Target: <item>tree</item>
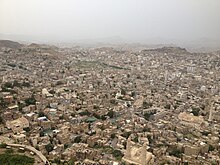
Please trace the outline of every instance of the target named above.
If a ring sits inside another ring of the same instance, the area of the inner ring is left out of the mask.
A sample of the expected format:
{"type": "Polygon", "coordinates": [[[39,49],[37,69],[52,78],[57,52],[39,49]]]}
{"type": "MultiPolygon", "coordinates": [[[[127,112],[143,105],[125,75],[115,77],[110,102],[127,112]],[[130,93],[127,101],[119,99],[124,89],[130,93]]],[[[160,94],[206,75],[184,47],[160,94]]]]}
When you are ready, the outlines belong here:
{"type": "Polygon", "coordinates": [[[29,98],[25,99],[25,102],[27,106],[30,105],[35,105],[36,103],[36,99],[32,96],[29,98]]]}
{"type": "Polygon", "coordinates": [[[97,110],[99,109],[99,106],[98,105],[94,105],[93,108],[97,110]]]}
{"type": "Polygon", "coordinates": [[[81,136],[77,136],[74,140],[74,143],[80,143],[81,141],[81,136]]]}
{"type": "Polygon", "coordinates": [[[6,108],[7,106],[7,104],[1,96],[0,101],[0,107],[2,108],[6,108]]]}
{"type": "Polygon", "coordinates": [[[0,154],[0,161],[1,165],[33,165],[35,161],[33,160],[35,159],[24,155],[14,154],[10,154],[4,153],[6,154],[0,154]]]}
{"type": "Polygon", "coordinates": [[[171,147],[169,153],[170,155],[180,158],[182,155],[182,151],[175,147],[171,147]]]}
{"type": "Polygon", "coordinates": [[[155,114],[156,113],[150,112],[152,113],[146,113],[144,114],[144,118],[147,120],[149,120],[151,116],[155,114]]]}
{"type": "Polygon", "coordinates": [[[49,93],[54,95],[56,92],[55,90],[51,89],[49,92],[49,93]]]}
{"type": "Polygon", "coordinates": [[[6,148],[7,146],[7,144],[5,143],[1,143],[0,146],[0,148],[6,148]]]}
{"type": "Polygon", "coordinates": [[[144,101],[142,106],[144,106],[142,107],[146,109],[152,107],[153,104],[151,103],[147,103],[149,102],[144,101]]]}
{"type": "Polygon", "coordinates": [[[115,116],[115,112],[112,110],[111,110],[107,113],[107,117],[108,115],[111,119],[112,118],[115,116]]]}
{"type": "Polygon", "coordinates": [[[54,146],[50,143],[46,145],[45,148],[46,149],[48,153],[52,151],[54,146]]]}
{"type": "Polygon", "coordinates": [[[112,154],[115,158],[120,160],[124,155],[120,150],[113,150],[113,153],[112,154]]]}
{"type": "Polygon", "coordinates": [[[7,154],[11,154],[15,151],[11,148],[4,151],[6,152],[5,153],[7,154]]]}
{"type": "Polygon", "coordinates": [[[25,104],[20,102],[19,100],[18,103],[19,111],[22,112],[22,110],[25,106],[25,104]]]}
{"type": "Polygon", "coordinates": [[[163,107],[166,109],[170,109],[171,107],[171,105],[169,104],[167,104],[163,107]]]}
{"type": "Polygon", "coordinates": [[[99,115],[95,113],[93,113],[93,116],[98,119],[101,119],[100,115],[99,115]]]}
{"type": "Polygon", "coordinates": [[[3,124],[3,119],[0,115],[0,124],[3,124]]]}
{"type": "Polygon", "coordinates": [[[44,132],[42,131],[40,131],[39,135],[40,133],[40,137],[43,137],[44,136],[44,132]]]}
{"type": "Polygon", "coordinates": [[[13,88],[13,84],[10,82],[5,82],[7,83],[3,84],[2,88],[13,88]]]}
{"type": "Polygon", "coordinates": [[[52,162],[57,164],[61,164],[61,160],[59,158],[55,158],[52,162]]]}
{"type": "Polygon", "coordinates": [[[204,136],[208,136],[208,134],[212,133],[208,131],[204,131],[200,133],[204,136]]]}
{"type": "Polygon", "coordinates": [[[38,145],[34,148],[37,150],[39,150],[39,146],[38,145]]]}
{"type": "Polygon", "coordinates": [[[137,143],[138,143],[138,136],[137,136],[132,140],[137,143]]]}
{"type": "Polygon", "coordinates": [[[31,86],[29,82],[23,82],[22,85],[24,87],[30,87],[31,86]]]}
{"type": "Polygon", "coordinates": [[[150,145],[151,144],[153,143],[153,140],[150,135],[147,135],[147,137],[150,145]]]}
{"type": "Polygon", "coordinates": [[[131,94],[132,98],[133,97],[136,95],[135,91],[132,91],[131,94]]]}
{"type": "Polygon", "coordinates": [[[16,80],[14,80],[13,85],[13,87],[21,87],[21,84],[16,80]]]}
{"type": "Polygon", "coordinates": [[[101,117],[102,120],[106,120],[106,118],[103,114],[101,117]]]}
{"type": "Polygon", "coordinates": [[[38,117],[42,117],[45,116],[44,112],[40,111],[38,114],[38,117]]]}
{"type": "Polygon", "coordinates": [[[64,144],[64,149],[67,149],[69,146],[69,144],[64,144]]]}
{"type": "Polygon", "coordinates": [[[125,141],[121,144],[125,147],[124,148],[125,150],[127,146],[127,142],[125,141]]]}
{"type": "Polygon", "coordinates": [[[26,127],[28,128],[23,128],[24,131],[29,132],[30,132],[30,127],[26,127]]]}
{"type": "Polygon", "coordinates": [[[174,107],[174,109],[177,109],[178,107],[179,106],[175,104],[174,107]]]}
{"type": "Polygon", "coordinates": [[[68,165],[75,165],[74,160],[72,159],[70,159],[68,163],[68,165]]]}
{"type": "Polygon", "coordinates": [[[152,130],[148,127],[144,127],[143,130],[143,132],[150,132],[152,130]]]}
{"type": "Polygon", "coordinates": [[[79,113],[81,116],[89,116],[91,113],[88,111],[86,110],[79,113]]]}
{"type": "Polygon", "coordinates": [[[211,152],[209,151],[214,151],[215,148],[211,145],[209,145],[209,147],[208,151],[211,152]]]}
{"type": "Polygon", "coordinates": [[[115,99],[111,99],[110,102],[112,104],[117,105],[118,103],[115,99]]]}
{"type": "Polygon", "coordinates": [[[114,139],[116,137],[115,133],[112,133],[111,135],[111,139],[114,139]]]}
{"type": "Polygon", "coordinates": [[[126,95],[126,91],[123,89],[121,89],[121,93],[122,95],[126,95]]]}
{"type": "Polygon", "coordinates": [[[194,116],[198,116],[200,111],[200,109],[198,108],[194,108],[193,106],[192,111],[192,112],[194,116]]]}
{"type": "Polygon", "coordinates": [[[127,140],[128,138],[131,134],[131,132],[125,132],[122,134],[123,138],[124,136],[127,140]]]}

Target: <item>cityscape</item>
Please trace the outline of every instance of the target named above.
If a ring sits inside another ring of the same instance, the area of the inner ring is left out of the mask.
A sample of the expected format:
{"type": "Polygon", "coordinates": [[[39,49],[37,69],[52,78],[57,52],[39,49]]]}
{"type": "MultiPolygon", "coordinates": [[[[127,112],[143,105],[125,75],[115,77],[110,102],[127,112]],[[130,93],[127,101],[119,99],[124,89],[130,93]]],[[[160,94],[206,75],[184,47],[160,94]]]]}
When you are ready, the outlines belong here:
{"type": "Polygon", "coordinates": [[[204,164],[211,165],[220,163],[220,143],[219,139],[220,129],[220,52],[204,53],[193,53],[184,48],[176,47],[164,47],[149,49],[133,49],[106,47],[67,47],[38,44],[21,44],[17,42],[2,40],[0,52],[0,107],[1,111],[0,126],[0,152],[4,151],[9,154],[14,153],[24,154],[30,158],[29,163],[37,165],[52,164],[69,164],[102,165],[109,164],[113,165],[132,164],[138,165],[187,164],[204,164]]]}

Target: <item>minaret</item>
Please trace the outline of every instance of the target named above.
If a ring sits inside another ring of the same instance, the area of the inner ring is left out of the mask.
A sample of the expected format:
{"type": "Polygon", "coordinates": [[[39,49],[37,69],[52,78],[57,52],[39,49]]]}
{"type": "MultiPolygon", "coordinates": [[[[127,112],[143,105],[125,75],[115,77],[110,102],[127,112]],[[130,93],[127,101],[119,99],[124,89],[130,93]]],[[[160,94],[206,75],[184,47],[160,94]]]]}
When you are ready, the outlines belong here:
{"type": "Polygon", "coordinates": [[[147,165],[146,159],[147,149],[147,143],[144,143],[142,148],[141,151],[141,165],[147,165]]]}
{"type": "Polygon", "coordinates": [[[127,141],[126,150],[125,158],[130,159],[131,157],[131,138],[130,135],[127,141]]]}
{"type": "Polygon", "coordinates": [[[213,118],[213,104],[210,98],[209,107],[209,116],[208,121],[211,122],[212,122],[213,118]]]}
{"type": "Polygon", "coordinates": [[[3,84],[6,80],[5,76],[2,76],[2,82],[3,84]]]}
{"type": "Polygon", "coordinates": [[[168,72],[167,69],[164,75],[164,84],[167,84],[168,78],[168,72]]]}

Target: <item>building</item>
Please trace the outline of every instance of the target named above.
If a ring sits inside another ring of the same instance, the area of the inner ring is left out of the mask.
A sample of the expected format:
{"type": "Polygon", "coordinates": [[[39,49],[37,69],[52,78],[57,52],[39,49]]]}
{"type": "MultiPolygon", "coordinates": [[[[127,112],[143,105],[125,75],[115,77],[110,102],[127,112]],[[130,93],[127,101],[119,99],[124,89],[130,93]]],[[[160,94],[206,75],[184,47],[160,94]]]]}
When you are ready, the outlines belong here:
{"type": "Polygon", "coordinates": [[[131,143],[131,139],[129,136],[127,143],[126,152],[123,158],[123,162],[124,160],[127,164],[144,165],[154,165],[154,155],[152,153],[148,152],[147,151],[147,143],[144,143],[144,145],[140,147],[136,146],[132,141],[131,143]]]}
{"type": "Polygon", "coordinates": [[[13,133],[19,133],[25,130],[22,129],[30,127],[29,126],[29,121],[24,117],[22,117],[15,120],[9,121],[6,122],[6,126],[8,129],[12,129],[13,133]]]}

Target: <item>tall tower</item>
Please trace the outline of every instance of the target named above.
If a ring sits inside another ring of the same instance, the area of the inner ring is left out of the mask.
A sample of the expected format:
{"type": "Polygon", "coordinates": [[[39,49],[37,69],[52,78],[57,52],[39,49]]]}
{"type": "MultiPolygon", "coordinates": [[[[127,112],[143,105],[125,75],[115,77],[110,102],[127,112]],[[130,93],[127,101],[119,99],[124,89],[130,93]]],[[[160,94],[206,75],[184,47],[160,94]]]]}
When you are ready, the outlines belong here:
{"type": "Polygon", "coordinates": [[[141,165],[147,165],[146,159],[147,149],[146,151],[147,147],[147,143],[144,143],[141,149],[141,158],[140,156],[141,160],[141,165]]]}
{"type": "Polygon", "coordinates": [[[169,75],[167,69],[164,75],[164,84],[167,84],[168,78],[169,75]]]}
{"type": "Polygon", "coordinates": [[[208,104],[209,112],[209,116],[208,121],[211,122],[212,122],[213,118],[213,102],[211,97],[208,104]]]}
{"type": "Polygon", "coordinates": [[[126,150],[126,152],[125,157],[129,159],[131,158],[131,137],[129,137],[127,141],[126,150]]]}

